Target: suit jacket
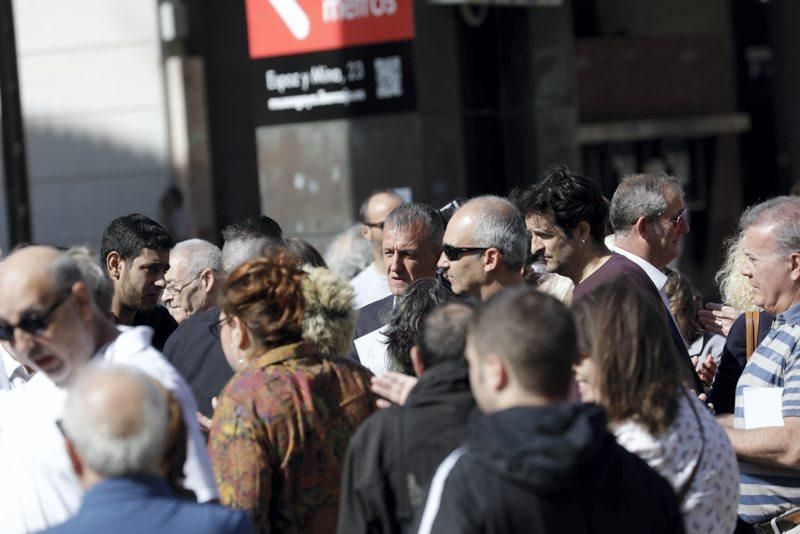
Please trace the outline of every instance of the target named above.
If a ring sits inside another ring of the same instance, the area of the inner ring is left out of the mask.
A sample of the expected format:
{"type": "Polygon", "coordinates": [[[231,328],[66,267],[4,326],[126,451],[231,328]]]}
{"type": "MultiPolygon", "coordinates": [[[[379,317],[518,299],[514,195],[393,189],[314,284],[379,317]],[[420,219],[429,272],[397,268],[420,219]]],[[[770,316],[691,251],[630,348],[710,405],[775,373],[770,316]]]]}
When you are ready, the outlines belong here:
{"type": "Polygon", "coordinates": [[[196,399],[200,412],[210,418],[213,414],[211,399],[218,395],[233,375],[233,371],[227,361],[223,352],[220,339],[211,334],[209,327],[218,320],[220,309],[216,306],[211,309],[196,313],[180,324],[167,341],[164,347],[164,356],[179,372],[189,385],[196,399]]]}
{"type": "Polygon", "coordinates": [[[604,284],[618,278],[623,277],[647,297],[653,299],[662,310],[667,314],[666,319],[670,335],[674,345],[690,369],[696,392],[703,392],[703,385],[698,376],[691,361],[686,344],[673,319],[669,316],[670,312],[665,307],[659,290],[641,267],[621,254],[614,253],[602,266],[574,288],[572,300],[573,305],[585,296],[604,284]]]}
{"type": "MultiPolygon", "coordinates": [[[[394,294],[369,304],[359,309],[353,337],[353,341],[382,327],[388,323],[389,314],[393,308],[394,298],[394,294]]],[[[353,343],[350,354],[347,356],[356,361],[360,362],[356,349],[353,343]]]]}
{"type": "Polygon", "coordinates": [[[153,329],[154,333],[151,342],[152,346],[158,350],[163,351],[166,341],[175,330],[178,324],[165,307],[157,304],[152,310],[144,311],[136,311],[133,321],[132,326],[147,326],[153,329]]]}
{"type": "Polygon", "coordinates": [[[64,523],[45,531],[60,534],[99,532],[112,532],[116,534],[170,534],[183,532],[248,534],[253,532],[252,523],[244,512],[212,504],[201,504],[176,498],[164,480],[150,476],[135,476],[108,479],[90,488],[84,496],[81,506],[76,515],[64,523]]]}

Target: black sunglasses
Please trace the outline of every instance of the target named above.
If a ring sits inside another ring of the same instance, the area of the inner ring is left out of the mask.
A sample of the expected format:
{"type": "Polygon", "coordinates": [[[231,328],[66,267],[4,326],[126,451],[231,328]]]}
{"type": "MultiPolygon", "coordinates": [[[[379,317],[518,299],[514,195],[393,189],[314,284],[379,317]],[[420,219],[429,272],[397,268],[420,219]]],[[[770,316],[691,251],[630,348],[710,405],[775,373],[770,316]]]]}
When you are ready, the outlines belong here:
{"type": "Polygon", "coordinates": [[[372,228],[377,228],[381,230],[383,230],[385,222],[369,223],[363,222],[362,224],[365,226],[372,228]]]}
{"type": "Polygon", "coordinates": [[[481,252],[486,251],[489,247],[455,247],[448,244],[443,245],[443,250],[444,254],[449,261],[456,261],[460,259],[465,253],[476,252],[480,251],[481,252]]]}
{"type": "Polygon", "coordinates": [[[31,335],[35,336],[39,336],[48,328],[50,316],[54,313],[59,306],[65,302],[72,292],[69,287],[43,312],[28,311],[24,312],[18,323],[15,325],[0,320],[0,340],[9,341],[13,339],[15,329],[19,328],[31,335]]]}

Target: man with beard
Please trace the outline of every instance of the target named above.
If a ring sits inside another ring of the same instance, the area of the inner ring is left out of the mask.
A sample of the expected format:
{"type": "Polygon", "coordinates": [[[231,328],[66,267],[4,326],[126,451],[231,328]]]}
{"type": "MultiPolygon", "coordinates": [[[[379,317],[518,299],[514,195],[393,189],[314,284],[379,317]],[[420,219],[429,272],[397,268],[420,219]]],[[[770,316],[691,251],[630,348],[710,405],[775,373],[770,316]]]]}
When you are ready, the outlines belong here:
{"type": "Polygon", "coordinates": [[[129,326],[150,326],[154,331],[152,343],[155,348],[162,350],[167,339],[178,325],[166,308],[157,304],[166,286],[165,274],[169,267],[169,253],[175,242],[168,232],[156,222],[142,214],[129,214],[113,220],[103,233],[101,248],[101,260],[114,284],[114,294],[111,311],[118,324],[129,326]]]}

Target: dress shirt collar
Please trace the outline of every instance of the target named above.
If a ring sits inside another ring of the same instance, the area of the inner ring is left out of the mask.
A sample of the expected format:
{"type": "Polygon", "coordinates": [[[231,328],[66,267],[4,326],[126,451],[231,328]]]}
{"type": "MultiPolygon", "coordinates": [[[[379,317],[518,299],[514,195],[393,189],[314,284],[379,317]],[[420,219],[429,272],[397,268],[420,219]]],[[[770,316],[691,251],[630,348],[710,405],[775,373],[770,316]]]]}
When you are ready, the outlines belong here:
{"type": "Polygon", "coordinates": [[[781,313],[776,315],[775,322],[778,325],[787,323],[791,325],[795,325],[800,324],[800,302],[792,306],[787,310],[781,313]]]}
{"type": "Polygon", "coordinates": [[[642,268],[660,292],[663,290],[668,278],[666,274],[661,270],[657,268],[647,261],[640,257],[630,252],[625,250],[618,246],[617,245],[614,251],[624,256],[638,265],[642,268]]]}
{"type": "Polygon", "coordinates": [[[314,344],[306,342],[297,342],[272,349],[257,357],[248,365],[248,368],[262,368],[271,365],[276,364],[289,359],[298,358],[312,355],[316,353],[314,344]]]}
{"type": "Polygon", "coordinates": [[[2,359],[2,365],[7,375],[8,381],[12,389],[21,383],[29,381],[32,376],[23,365],[19,363],[0,345],[0,356],[2,359]]]}

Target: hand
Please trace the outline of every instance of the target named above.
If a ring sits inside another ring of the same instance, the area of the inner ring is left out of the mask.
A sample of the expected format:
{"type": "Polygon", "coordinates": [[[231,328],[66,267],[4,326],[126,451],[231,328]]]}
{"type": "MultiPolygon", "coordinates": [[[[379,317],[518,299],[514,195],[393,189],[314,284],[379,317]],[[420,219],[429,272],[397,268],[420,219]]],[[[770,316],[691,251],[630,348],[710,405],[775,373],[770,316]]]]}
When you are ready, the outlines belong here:
{"type": "Polygon", "coordinates": [[[698,310],[698,318],[703,327],[709,332],[727,337],[728,333],[733,322],[741,313],[733,307],[717,303],[706,303],[706,309],[698,310]]]}
{"type": "Polygon", "coordinates": [[[387,408],[393,403],[399,405],[403,405],[407,399],[408,395],[418,381],[418,378],[395,372],[389,371],[384,373],[379,377],[372,377],[371,382],[371,388],[373,392],[381,398],[377,403],[379,408],[387,408]]]}
{"type": "MultiPolygon", "coordinates": [[[[206,416],[199,412],[196,412],[197,419],[200,427],[203,432],[207,434],[209,433],[212,427],[212,419],[206,416]]],[[[217,397],[213,397],[211,401],[212,409],[215,410],[217,405],[217,397]]]]}
{"type": "Polygon", "coordinates": [[[699,377],[704,384],[709,387],[712,385],[717,369],[717,364],[712,355],[707,355],[705,360],[701,363],[698,362],[699,358],[693,356],[692,361],[695,366],[695,369],[699,377]]]}

